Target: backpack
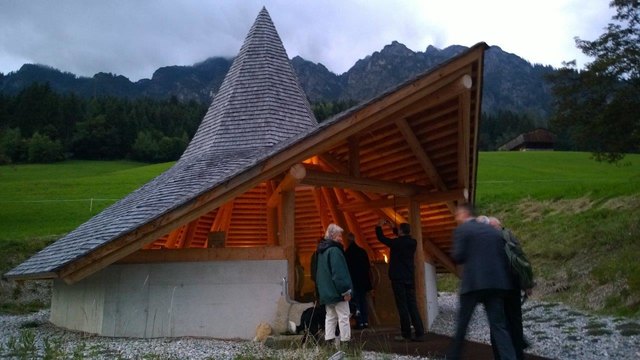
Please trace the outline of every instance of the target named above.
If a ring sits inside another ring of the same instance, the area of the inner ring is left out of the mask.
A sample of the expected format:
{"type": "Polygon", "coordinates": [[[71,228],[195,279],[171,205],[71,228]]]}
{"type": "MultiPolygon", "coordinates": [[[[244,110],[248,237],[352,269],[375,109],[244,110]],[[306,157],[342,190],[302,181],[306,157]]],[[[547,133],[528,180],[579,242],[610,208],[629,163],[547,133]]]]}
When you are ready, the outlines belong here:
{"type": "Polygon", "coordinates": [[[532,267],[519,243],[508,229],[503,229],[502,233],[505,244],[505,250],[509,263],[514,274],[517,276],[520,288],[524,290],[530,289],[535,286],[532,267]]]}

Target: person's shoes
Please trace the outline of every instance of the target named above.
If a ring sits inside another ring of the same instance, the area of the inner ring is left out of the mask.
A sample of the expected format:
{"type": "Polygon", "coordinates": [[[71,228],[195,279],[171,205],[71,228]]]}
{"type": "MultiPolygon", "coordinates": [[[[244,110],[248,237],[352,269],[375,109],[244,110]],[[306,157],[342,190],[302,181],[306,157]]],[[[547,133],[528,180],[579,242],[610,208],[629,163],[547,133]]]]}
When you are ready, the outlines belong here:
{"type": "Polygon", "coordinates": [[[411,339],[411,341],[416,342],[423,342],[425,340],[425,336],[423,335],[417,335],[411,339]]]}
{"type": "Polygon", "coordinates": [[[369,324],[365,322],[363,325],[364,328],[368,328],[369,326],[369,324]]]}

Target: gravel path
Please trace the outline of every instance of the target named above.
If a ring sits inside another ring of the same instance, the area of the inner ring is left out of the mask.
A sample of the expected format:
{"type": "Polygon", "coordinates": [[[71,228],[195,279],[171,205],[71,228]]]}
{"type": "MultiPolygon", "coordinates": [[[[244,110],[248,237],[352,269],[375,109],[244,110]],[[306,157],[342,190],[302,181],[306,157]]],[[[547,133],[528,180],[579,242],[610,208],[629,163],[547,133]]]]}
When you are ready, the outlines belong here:
{"type": "MultiPolygon", "coordinates": [[[[57,350],[76,358],[96,359],[211,359],[258,358],[262,357],[277,358],[303,358],[307,356],[295,351],[277,351],[252,342],[188,338],[164,339],[132,339],[91,336],[81,333],[62,330],[48,323],[49,310],[43,310],[33,314],[16,316],[0,315],[0,357],[10,352],[19,351],[21,346],[32,341],[24,335],[34,334],[33,345],[23,350],[36,349],[40,359],[45,353],[52,354],[57,350]]],[[[525,334],[531,345],[527,352],[558,359],[640,359],[640,320],[589,315],[571,309],[563,305],[533,301],[528,301],[523,308],[525,334]]],[[[439,293],[440,314],[432,327],[433,332],[448,335],[453,335],[457,296],[451,293],[439,293]]],[[[482,308],[478,306],[467,335],[467,339],[488,343],[486,317],[482,308]]],[[[368,359],[416,359],[408,356],[392,356],[365,351],[363,358],[368,359]]]]}

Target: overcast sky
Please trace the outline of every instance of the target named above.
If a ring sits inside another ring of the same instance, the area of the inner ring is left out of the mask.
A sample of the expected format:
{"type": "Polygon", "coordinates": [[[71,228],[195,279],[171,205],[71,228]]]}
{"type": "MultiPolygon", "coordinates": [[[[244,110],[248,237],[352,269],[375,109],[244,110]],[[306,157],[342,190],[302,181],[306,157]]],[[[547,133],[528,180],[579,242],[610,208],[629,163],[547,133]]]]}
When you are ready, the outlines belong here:
{"type": "Polygon", "coordinates": [[[559,67],[565,61],[576,59],[579,67],[590,61],[575,48],[574,36],[593,41],[603,32],[613,13],[606,0],[365,0],[179,0],[57,0],[0,0],[0,72],[5,73],[18,70],[23,63],[39,63],[84,76],[91,76],[98,72],[109,72],[126,76],[133,80],[150,77],[158,67],[172,65],[191,65],[213,56],[231,57],[236,55],[252,23],[263,6],[269,11],[290,58],[299,55],[308,60],[321,63],[337,74],[345,72],[358,60],[397,40],[415,51],[424,51],[429,44],[441,49],[454,44],[470,46],[482,41],[518,55],[531,62],[559,67]]]}

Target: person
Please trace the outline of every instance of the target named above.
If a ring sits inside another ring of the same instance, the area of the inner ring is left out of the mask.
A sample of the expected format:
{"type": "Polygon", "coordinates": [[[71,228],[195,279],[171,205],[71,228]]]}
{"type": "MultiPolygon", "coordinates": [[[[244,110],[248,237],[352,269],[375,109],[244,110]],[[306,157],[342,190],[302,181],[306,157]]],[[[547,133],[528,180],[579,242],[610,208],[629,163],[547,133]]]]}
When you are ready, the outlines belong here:
{"type": "Polygon", "coordinates": [[[447,359],[459,359],[461,355],[468,324],[475,308],[478,303],[483,303],[488,319],[492,336],[495,342],[495,349],[501,360],[515,360],[516,356],[507,324],[505,313],[505,300],[511,290],[515,288],[504,249],[504,241],[500,232],[489,225],[476,221],[473,207],[469,204],[460,204],[456,210],[456,220],[459,225],[454,231],[453,238],[454,245],[453,258],[456,263],[463,266],[463,271],[459,294],[459,306],[456,331],[453,341],[447,355],[447,359]]]}
{"type": "Polygon", "coordinates": [[[424,338],[424,329],[422,320],[417,306],[414,275],[414,257],[417,245],[417,241],[410,236],[410,225],[407,223],[401,223],[398,230],[398,237],[394,239],[385,237],[382,228],[385,223],[391,225],[387,220],[380,220],[375,229],[377,238],[382,243],[390,248],[390,258],[388,275],[391,281],[395,300],[400,320],[401,332],[401,336],[395,339],[407,341],[409,340],[420,341],[424,338]],[[412,324],[415,332],[415,337],[412,338],[411,329],[412,324]]]}
{"type": "Polygon", "coordinates": [[[368,316],[367,293],[372,290],[369,258],[366,251],[357,244],[353,233],[347,234],[347,248],[345,252],[345,256],[353,284],[353,298],[352,300],[355,305],[356,311],[356,329],[368,328],[368,316]]]}
{"type": "Polygon", "coordinates": [[[319,295],[319,303],[325,306],[326,315],[325,320],[325,342],[336,342],[336,324],[340,330],[339,340],[341,344],[350,341],[351,332],[349,319],[350,315],[349,302],[352,296],[352,283],[345,258],[342,243],[342,237],[343,229],[335,224],[330,224],[326,230],[325,237],[318,245],[316,253],[316,283],[319,295]]]}
{"type": "MultiPolygon", "coordinates": [[[[522,312],[521,291],[518,287],[509,291],[505,301],[505,313],[508,325],[517,359],[520,360],[524,359],[524,349],[528,347],[529,345],[524,337],[522,318],[522,312]]],[[[508,232],[511,239],[517,243],[519,243],[517,239],[513,234],[510,229],[504,227],[499,219],[495,217],[489,217],[488,220],[490,225],[503,233],[508,232]]],[[[494,349],[494,353],[496,352],[493,337],[491,342],[494,349]]],[[[525,291],[529,296],[531,293],[531,289],[526,289],[525,291]]],[[[512,276],[517,276],[513,271],[512,276]]]]}

